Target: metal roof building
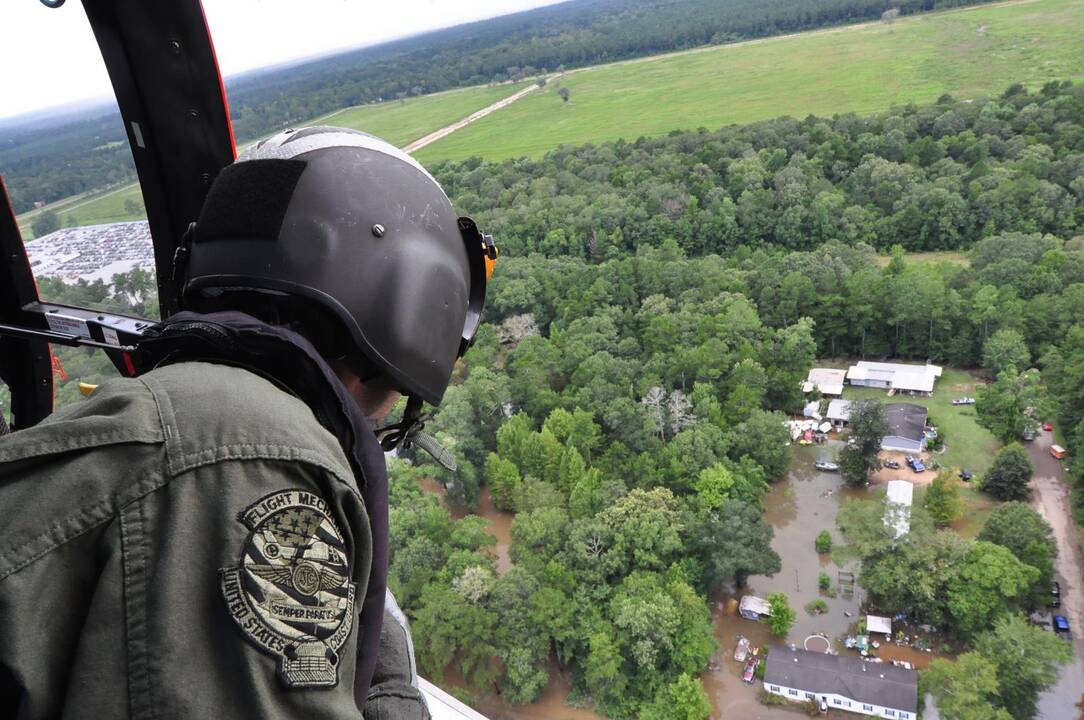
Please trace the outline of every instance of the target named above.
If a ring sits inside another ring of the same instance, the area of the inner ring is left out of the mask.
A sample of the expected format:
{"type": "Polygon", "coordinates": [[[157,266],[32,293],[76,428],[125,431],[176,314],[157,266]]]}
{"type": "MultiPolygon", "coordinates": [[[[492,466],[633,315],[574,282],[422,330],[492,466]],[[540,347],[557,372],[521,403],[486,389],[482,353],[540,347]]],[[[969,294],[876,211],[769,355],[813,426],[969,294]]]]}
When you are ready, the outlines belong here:
{"type": "Polygon", "coordinates": [[[813,700],[826,702],[831,708],[872,716],[905,720],[915,720],[918,711],[917,671],[880,663],[867,662],[860,658],[817,653],[775,645],[768,654],[763,686],[766,691],[797,702],[813,700]]]}
{"type": "Polygon", "coordinates": [[[906,393],[932,395],[935,380],[942,375],[942,368],[934,365],[916,365],[860,361],[848,369],[846,377],[850,385],[884,388],[906,393]]]}
{"type": "Polygon", "coordinates": [[[827,411],[826,418],[835,424],[842,426],[844,423],[849,422],[852,402],[848,400],[835,399],[830,401],[827,411]]]}
{"type": "Polygon", "coordinates": [[[842,394],[847,371],[842,369],[812,368],[809,372],[806,380],[802,385],[802,390],[807,393],[817,389],[824,395],[838,395],[842,394]]]}

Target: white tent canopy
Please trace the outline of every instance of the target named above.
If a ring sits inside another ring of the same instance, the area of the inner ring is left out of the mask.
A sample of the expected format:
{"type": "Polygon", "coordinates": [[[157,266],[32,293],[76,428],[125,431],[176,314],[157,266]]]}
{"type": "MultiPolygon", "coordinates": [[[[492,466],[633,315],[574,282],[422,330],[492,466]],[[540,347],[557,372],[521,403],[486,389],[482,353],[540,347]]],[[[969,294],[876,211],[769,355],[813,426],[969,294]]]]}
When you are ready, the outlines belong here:
{"type": "Polygon", "coordinates": [[[882,633],[890,636],[892,632],[892,623],[890,618],[881,616],[871,615],[867,615],[866,629],[868,633],[882,633]]]}

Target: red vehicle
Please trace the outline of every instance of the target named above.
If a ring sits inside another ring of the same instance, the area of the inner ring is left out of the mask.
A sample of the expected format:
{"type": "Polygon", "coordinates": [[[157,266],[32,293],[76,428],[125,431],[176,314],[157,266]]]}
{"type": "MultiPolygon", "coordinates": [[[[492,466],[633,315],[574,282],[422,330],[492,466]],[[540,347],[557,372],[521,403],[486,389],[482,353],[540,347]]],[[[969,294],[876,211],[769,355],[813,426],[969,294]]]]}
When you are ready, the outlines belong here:
{"type": "Polygon", "coordinates": [[[742,680],[747,683],[752,683],[754,678],[756,669],[759,663],[759,659],[756,656],[752,657],[746,662],[742,676],[742,680]]]}
{"type": "Polygon", "coordinates": [[[1047,422],[1042,425],[1044,431],[1052,431],[1053,427],[1052,423],[1048,422],[1047,422]]]}

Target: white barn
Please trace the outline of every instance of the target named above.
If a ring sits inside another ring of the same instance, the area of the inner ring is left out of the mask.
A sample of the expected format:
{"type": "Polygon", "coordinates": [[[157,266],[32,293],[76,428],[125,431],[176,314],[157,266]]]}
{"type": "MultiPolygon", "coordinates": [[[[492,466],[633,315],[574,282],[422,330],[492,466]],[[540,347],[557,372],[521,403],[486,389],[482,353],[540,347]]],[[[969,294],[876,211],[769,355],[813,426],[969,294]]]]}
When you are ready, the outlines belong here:
{"type": "Polygon", "coordinates": [[[942,368],[931,364],[917,365],[860,361],[848,369],[846,376],[848,382],[854,386],[883,388],[900,393],[932,395],[936,379],[942,375],[942,368]]]}
{"type": "Polygon", "coordinates": [[[796,702],[823,701],[831,708],[870,716],[900,720],[916,720],[918,711],[917,672],[883,663],[871,663],[859,658],[817,653],[775,645],[768,654],[763,685],[765,691],[796,702]]]}

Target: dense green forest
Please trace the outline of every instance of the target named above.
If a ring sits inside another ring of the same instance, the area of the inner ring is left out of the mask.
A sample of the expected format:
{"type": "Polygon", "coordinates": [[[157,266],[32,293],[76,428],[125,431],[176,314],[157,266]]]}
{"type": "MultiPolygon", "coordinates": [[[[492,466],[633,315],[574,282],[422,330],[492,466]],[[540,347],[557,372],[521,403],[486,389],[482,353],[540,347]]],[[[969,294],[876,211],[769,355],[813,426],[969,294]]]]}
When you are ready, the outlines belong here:
{"type": "MultiPolygon", "coordinates": [[[[455,87],[530,77],[541,71],[575,67],[713,43],[722,43],[877,18],[890,4],[882,0],[580,0],[461,26],[272,71],[245,75],[226,82],[237,137],[242,142],[337,109],[385,99],[428,93],[455,87]]],[[[121,118],[114,112],[97,116],[82,114],[70,125],[42,127],[38,122],[5,130],[0,146],[0,168],[17,214],[30,209],[35,201],[49,202],[136,178],[121,118]]],[[[893,3],[904,14],[976,4],[985,0],[899,0],[893,3]]]]}
{"type": "Polygon", "coordinates": [[[667,137],[559,148],[538,161],[523,159],[490,164],[475,160],[439,163],[432,168],[460,207],[498,235],[512,254],[575,255],[595,261],[620,256],[672,237],[687,254],[729,253],[739,246],[810,249],[830,240],[869,244],[882,251],[898,243],[910,251],[965,248],[984,236],[1007,231],[1050,233],[1071,238],[1084,224],[1084,88],[1052,82],[1035,94],[1015,85],[998,98],[957,101],[946,95],[933,105],[900,107],[872,116],[786,118],[710,131],[672,133],[667,137]]]}
{"type": "MultiPolygon", "coordinates": [[[[769,483],[785,474],[790,453],[780,411],[792,411],[802,403],[797,382],[827,339],[816,317],[821,307],[850,320],[835,342],[857,348],[863,330],[874,357],[890,353],[898,335],[928,341],[932,316],[934,342],[973,348],[959,363],[977,362],[988,339],[1013,331],[1027,336],[1025,366],[1038,359],[1066,427],[1082,427],[1080,389],[1084,383],[1084,282],[1058,275],[1046,291],[1020,293],[1013,285],[988,285],[985,276],[998,263],[1013,264],[1013,251],[1042,254],[1031,266],[1064,268],[1084,261],[1084,247],[1049,236],[1005,234],[983,240],[970,267],[909,262],[903,253],[881,268],[871,248],[831,242],[811,251],[736,253],[730,257],[686,258],[674,240],[596,265],[581,258],[507,258],[491,299],[488,324],[432,424],[461,459],[455,474],[427,464],[393,466],[398,492],[410,495],[393,512],[393,587],[414,619],[421,670],[435,676],[452,664],[481,692],[496,684],[513,703],[531,700],[545,684],[550,653],[574,678],[574,695],[613,717],[656,717],[651,708],[671,702],[684,675],[702,669],[714,647],[705,599],[711,590],[779,569],[758,504],[769,483]],[[471,505],[485,483],[498,506],[513,511],[511,569],[499,574],[485,551],[488,541],[471,517],[454,523],[435,498],[418,493],[413,479],[435,475],[447,488],[450,502],[471,505]],[[764,277],[789,278],[788,286],[811,284],[804,308],[787,293],[765,293],[764,277]],[[1029,327],[1037,315],[1048,320],[1041,338],[1029,327]],[[902,296],[915,303],[915,313],[902,316],[902,296]],[[864,329],[854,318],[872,318],[864,329]]],[[[991,540],[973,544],[949,532],[922,532],[916,509],[914,551],[890,553],[879,504],[872,504],[868,570],[859,581],[888,608],[905,610],[965,643],[978,643],[987,628],[1036,603],[1030,589],[1049,574],[1049,558],[1018,560],[991,540]],[[936,557],[960,559],[935,575],[915,570],[936,557]],[[966,580],[981,568],[989,582],[979,585],[966,580]],[[934,603],[918,602],[927,587],[935,587],[934,603]]]]}
{"type": "MultiPolygon", "coordinates": [[[[707,601],[709,593],[781,567],[760,509],[769,485],[786,475],[791,454],[782,415],[802,406],[799,384],[816,357],[908,358],[982,369],[998,382],[981,392],[983,422],[994,424],[1033,387],[1014,378],[1036,367],[1049,408],[1076,453],[1069,477],[1084,482],[1084,239],[1078,235],[1084,191],[1084,89],[1053,83],[1036,94],[1015,87],[994,100],[901,108],[878,116],[776,121],[710,132],[679,133],[657,140],[559,149],[540,161],[447,163],[435,169],[462,209],[496,232],[504,251],[487,300],[486,322],[429,427],[460,459],[455,473],[430,464],[423,454],[392,461],[392,588],[414,622],[420,670],[438,681],[453,666],[478,693],[497,689],[513,704],[534,700],[548,681],[551,658],[572,677],[573,697],[614,718],[706,717],[704,692],[695,677],[716,650],[707,601]],[[417,483],[431,476],[444,485],[451,505],[473,507],[485,485],[499,508],[513,512],[511,568],[496,567],[484,519],[458,518],[417,483]],[[905,250],[967,246],[967,261],[931,263],[905,250]]],[[[937,528],[951,513],[932,504],[914,514],[915,540],[905,552],[890,551],[879,505],[853,505],[838,521],[864,561],[859,581],[874,599],[933,624],[974,652],[931,670],[930,686],[947,697],[981,665],[984,682],[1009,664],[997,649],[1029,634],[1014,618],[1039,602],[1033,588],[1050,574],[1050,542],[1044,526],[1008,502],[974,542],[937,528]],[[1016,542],[1026,529],[1036,542],[1016,542]]],[[[109,285],[43,283],[42,292],[56,300],[149,310],[154,301],[149,277],[128,275],[109,285]]],[[[1061,656],[1042,650],[1052,661],[1021,690],[1007,678],[982,692],[999,717],[1025,717],[1061,656]]],[[[63,347],[59,353],[72,379],[59,388],[61,401],[76,397],[72,381],[109,375],[103,356],[63,347]]],[[[1010,445],[994,467],[1008,466],[1016,450],[1010,445]]]]}

